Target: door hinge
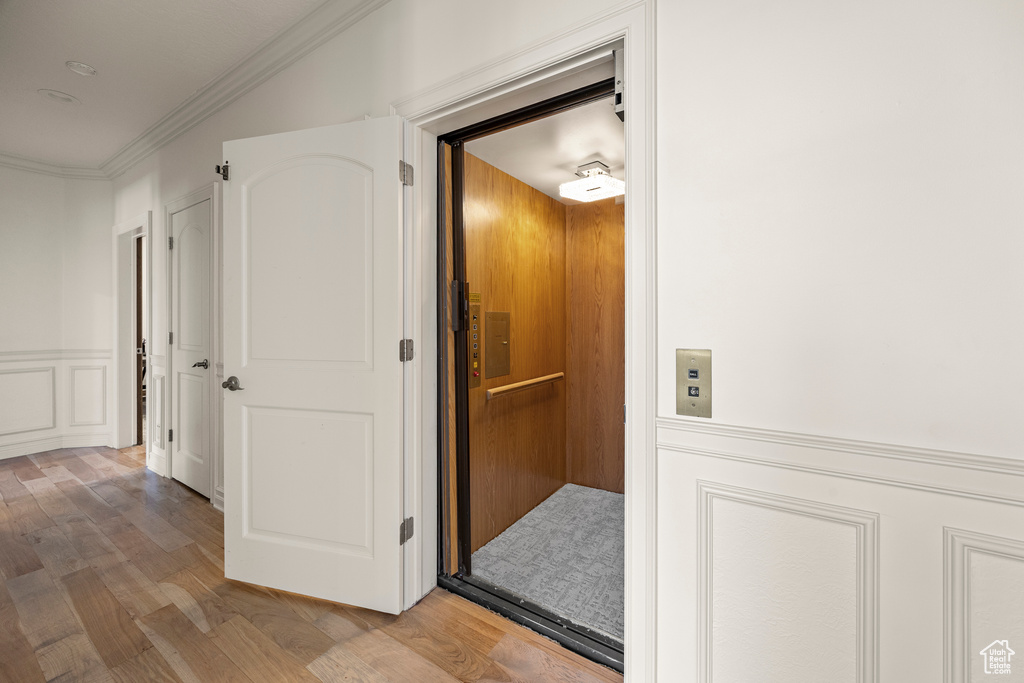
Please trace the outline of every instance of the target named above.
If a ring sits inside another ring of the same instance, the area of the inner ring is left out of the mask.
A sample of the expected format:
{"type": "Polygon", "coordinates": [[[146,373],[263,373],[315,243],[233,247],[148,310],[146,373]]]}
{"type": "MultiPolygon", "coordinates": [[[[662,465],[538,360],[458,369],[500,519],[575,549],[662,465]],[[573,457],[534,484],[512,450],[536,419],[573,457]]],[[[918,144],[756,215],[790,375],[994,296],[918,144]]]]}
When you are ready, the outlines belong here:
{"type": "Polygon", "coordinates": [[[173,344],[173,332],[169,332],[168,337],[168,345],[173,344]]]}
{"type": "Polygon", "coordinates": [[[413,186],[414,182],[414,169],[412,165],[400,160],[399,163],[399,170],[400,178],[403,184],[409,186],[413,186]]]}
{"type": "Polygon", "coordinates": [[[168,442],[173,442],[173,429],[169,429],[168,432],[168,442]]]}
{"type": "Polygon", "coordinates": [[[409,339],[400,340],[399,351],[399,357],[401,362],[404,362],[412,360],[414,356],[414,347],[413,340],[409,339]]]}
{"type": "Polygon", "coordinates": [[[404,519],[400,526],[400,545],[404,545],[414,534],[414,517],[404,519]]]}
{"type": "Polygon", "coordinates": [[[229,162],[227,160],[223,166],[219,165],[215,165],[215,172],[222,176],[223,180],[228,181],[229,179],[229,162]]]}
{"type": "Polygon", "coordinates": [[[174,240],[173,236],[169,237],[168,238],[168,248],[169,250],[173,250],[174,244],[174,240]]]}

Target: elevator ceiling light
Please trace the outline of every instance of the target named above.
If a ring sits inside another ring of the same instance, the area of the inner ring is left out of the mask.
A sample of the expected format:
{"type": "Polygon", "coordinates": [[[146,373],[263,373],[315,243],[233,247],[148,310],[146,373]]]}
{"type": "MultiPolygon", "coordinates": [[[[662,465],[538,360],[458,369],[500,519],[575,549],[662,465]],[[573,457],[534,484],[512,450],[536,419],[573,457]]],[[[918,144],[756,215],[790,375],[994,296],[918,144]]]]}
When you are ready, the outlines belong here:
{"type": "Polygon", "coordinates": [[[87,64],[75,61],[67,61],[66,64],[67,68],[76,73],[85,76],[95,76],[97,72],[96,69],[87,64]]]}
{"type": "Polygon", "coordinates": [[[625,194],[625,182],[611,176],[608,167],[600,161],[596,161],[578,167],[577,174],[581,179],[561,184],[559,188],[560,197],[583,202],[589,202],[619,196],[625,194]]]}

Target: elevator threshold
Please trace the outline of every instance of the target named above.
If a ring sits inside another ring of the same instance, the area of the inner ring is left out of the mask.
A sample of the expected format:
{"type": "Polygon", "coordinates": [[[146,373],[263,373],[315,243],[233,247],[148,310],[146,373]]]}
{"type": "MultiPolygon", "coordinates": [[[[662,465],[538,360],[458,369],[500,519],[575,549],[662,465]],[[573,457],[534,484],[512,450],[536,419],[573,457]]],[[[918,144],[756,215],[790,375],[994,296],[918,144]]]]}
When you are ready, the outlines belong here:
{"type": "Polygon", "coordinates": [[[538,613],[567,629],[612,649],[622,651],[624,611],[624,516],[623,495],[573,484],[566,484],[497,537],[474,553],[472,560],[473,574],[463,578],[479,588],[516,604],[530,606],[538,613]]]}

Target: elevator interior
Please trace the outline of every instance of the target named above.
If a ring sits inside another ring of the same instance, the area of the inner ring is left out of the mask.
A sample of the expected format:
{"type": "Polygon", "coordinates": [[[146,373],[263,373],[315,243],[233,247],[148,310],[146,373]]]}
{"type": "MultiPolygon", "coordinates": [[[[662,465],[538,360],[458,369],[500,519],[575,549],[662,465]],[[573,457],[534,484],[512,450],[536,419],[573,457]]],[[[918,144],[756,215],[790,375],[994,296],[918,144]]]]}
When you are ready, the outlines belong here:
{"type": "Polygon", "coordinates": [[[558,184],[576,179],[577,166],[598,160],[609,166],[613,177],[624,178],[625,155],[622,124],[614,112],[611,97],[603,96],[539,119],[440,149],[447,202],[439,256],[447,271],[441,280],[455,285],[445,292],[447,321],[442,334],[442,393],[449,431],[442,454],[442,575],[454,576],[617,650],[622,650],[624,438],[624,197],[583,203],[559,197],[558,184]]]}

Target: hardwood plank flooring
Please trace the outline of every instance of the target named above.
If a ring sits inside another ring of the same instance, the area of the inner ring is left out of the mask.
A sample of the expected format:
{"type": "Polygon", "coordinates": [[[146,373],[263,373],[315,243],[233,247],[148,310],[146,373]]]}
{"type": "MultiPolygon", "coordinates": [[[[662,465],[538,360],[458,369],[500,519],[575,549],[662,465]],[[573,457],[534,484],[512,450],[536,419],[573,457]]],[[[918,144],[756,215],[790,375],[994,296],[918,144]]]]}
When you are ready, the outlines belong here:
{"type": "Polygon", "coordinates": [[[82,626],[74,612],[70,608],[62,591],[44,568],[7,581],[6,586],[20,617],[20,628],[34,649],[38,650],[72,635],[83,632],[82,626]]]}
{"type": "Polygon", "coordinates": [[[114,680],[118,683],[137,683],[141,681],[146,681],[152,683],[180,683],[181,680],[161,654],[154,648],[150,648],[132,659],[125,662],[111,671],[114,680]]]}
{"type": "Polygon", "coordinates": [[[214,681],[342,681],[371,683],[529,681],[573,681],[579,683],[621,683],[621,675],[575,655],[539,635],[447,592],[436,590],[403,615],[394,616],[235,582],[223,577],[223,515],[189,489],[146,470],[142,448],[116,450],[100,447],[57,450],[0,461],[0,681],[169,681],[187,683],[214,681]]]}
{"type": "Polygon", "coordinates": [[[74,607],[88,634],[107,666],[113,668],[128,660],[134,658],[153,645],[138,628],[128,613],[101,581],[92,568],[88,567],[63,577],[63,581],[73,602],[74,607]]]}
{"type": "Polygon", "coordinates": [[[215,645],[212,639],[202,632],[174,605],[169,605],[143,618],[142,621],[171,644],[195,673],[215,681],[249,683],[250,679],[215,645]]]}
{"type": "Polygon", "coordinates": [[[0,584],[0,653],[5,653],[0,662],[0,680],[33,682],[46,680],[34,655],[32,646],[21,629],[19,617],[13,602],[4,584],[0,584]]]}
{"type": "Polygon", "coordinates": [[[18,531],[13,521],[13,517],[5,503],[0,502],[0,550],[0,576],[10,579],[41,569],[43,565],[38,556],[31,547],[31,543],[18,531]]]}
{"type": "Polygon", "coordinates": [[[259,683],[275,683],[279,681],[305,681],[314,683],[319,680],[297,660],[244,618],[237,616],[216,627],[213,633],[215,644],[253,681],[259,683]]]}
{"type": "Polygon", "coordinates": [[[47,681],[70,681],[94,683],[109,683],[111,679],[107,668],[89,637],[83,633],[76,633],[35,651],[37,658],[47,681]]]}

